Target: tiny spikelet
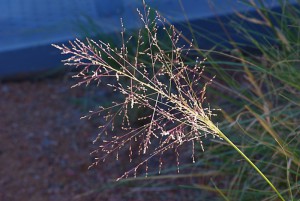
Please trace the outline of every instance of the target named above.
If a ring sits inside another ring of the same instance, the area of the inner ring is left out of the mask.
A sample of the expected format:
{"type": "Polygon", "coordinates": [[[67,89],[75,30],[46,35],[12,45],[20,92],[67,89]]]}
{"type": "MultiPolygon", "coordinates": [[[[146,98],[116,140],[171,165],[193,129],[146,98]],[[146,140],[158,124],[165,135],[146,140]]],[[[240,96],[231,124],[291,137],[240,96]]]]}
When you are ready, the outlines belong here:
{"type": "Polygon", "coordinates": [[[188,44],[187,50],[181,42],[181,34],[177,32],[173,25],[166,25],[166,20],[158,12],[153,20],[149,19],[151,10],[145,5],[144,12],[138,11],[142,21],[145,25],[145,29],[139,31],[138,36],[125,39],[125,29],[122,22],[122,48],[115,48],[111,45],[102,41],[95,41],[87,38],[84,43],[78,39],[66,45],[52,45],[65,54],[69,55],[69,58],[63,61],[67,66],[81,67],[77,75],[82,80],[76,85],[87,84],[107,78],[109,82],[106,86],[111,88],[113,92],[123,97],[120,102],[114,102],[108,107],[99,107],[99,110],[90,112],[85,118],[101,114],[103,125],[99,127],[100,131],[94,143],[101,143],[92,155],[96,155],[95,161],[92,166],[98,164],[109,156],[114,155],[117,161],[122,159],[121,149],[127,149],[129,161],[134,167],[122,175],[119,179],[125,178],[131,175],[136,177],[140,169],[144,169],[147,175],[151,167],[149,162],[153,157],[159,156],[159,174],[164,164],[163,156],[169,149],[175,152],[177,168],[179,173],[180,157],[180,147],[188,143],[192,143],[192,162],[195,163],[195,142],[199,142],[202,150],[205,150],[201,139],[210,134],[219,137],[217,132],[211,125],[211,118],[214,114],[210,108],[203,108],[206,88],[212,81],[206,82],[202,79],[204,68],[199,58],[191,65],[185,63],[184,57],[188,56],[188,51],[192,48],[192,44],[188,44]],[[135,39],[136,53],[133,57],[128,56],[127,43],[135,39]],[[165,41],[163,46],[158,33],[159,29],[163,30],[170,41],[165,41]],[[141,111],[134,117],[134,110],[141,111]]]}

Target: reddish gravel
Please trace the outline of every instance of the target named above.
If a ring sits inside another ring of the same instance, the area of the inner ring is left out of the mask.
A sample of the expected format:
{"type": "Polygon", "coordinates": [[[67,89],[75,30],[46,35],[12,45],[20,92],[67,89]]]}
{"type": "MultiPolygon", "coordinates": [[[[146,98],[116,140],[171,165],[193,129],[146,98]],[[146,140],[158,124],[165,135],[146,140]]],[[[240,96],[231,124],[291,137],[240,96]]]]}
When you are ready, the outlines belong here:
{"type": "Polygon", "coordinates": [[[84,198],[81,200],[88,200],[89,198],[83,195],[97,188],[97,186],[107,178],[102,177],[101,171],[91,170],[86,170],[90,163],[89,153],[91,150],[91,137],[97,133],[97,127],[90,122],[78,119],[83,113],[81,105],[75,104],[77,99],[84,98],[86,89],[80,88],[70,89],[71,83],[60,79],[52,79],[35,82],[26,82],[5,83],[0,85],[0,166],[0,201],[23,200],[72,200],[76,198],[84,198]]]}
{"type": "MultiPolygon", "coordinates": [[[[122,186],[120,182],[118,187],[111,188],[112,182],[122,174],[128,161],[110,159],[104,165],[100,165],[96,168],[88,170],[91,160],[89,154],[94,148],[91,142],[97,134],[98,130],[96,121],[80,120],[85,110],[91,107],[100,100],[109,102],[110,92],[96,88],[89,90],[83,87],[70,88],[73,81],[57,78],[33,82],[28,81],[0,83],[0,193],[0,201],[59,201],[80,200],[84,201],[95,200],[119,201],[124,200],[140,201],[149,200],[194,200],[195,196],[199,197],[199,191],[187,190],[177,189],[173,180],[147,181],[148,185],[143,181],[135,181],[122,186]],[[92,101],[90,99],[91,92],[99,98],[92,101]]],[[[189,183],[179,181],[178,185],[188,185],[189,183]]]]}

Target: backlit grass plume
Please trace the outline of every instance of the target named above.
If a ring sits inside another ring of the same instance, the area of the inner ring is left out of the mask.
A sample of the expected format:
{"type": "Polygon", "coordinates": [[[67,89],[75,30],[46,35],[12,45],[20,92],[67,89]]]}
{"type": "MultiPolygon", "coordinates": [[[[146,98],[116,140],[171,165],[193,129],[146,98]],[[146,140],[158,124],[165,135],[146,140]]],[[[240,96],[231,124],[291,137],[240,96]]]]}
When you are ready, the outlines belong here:
{"type": "Polygon", "coordinates": [[[93,111],[88,116],[101,114],[105,123],[101,126],[102,130],[95,141],[99,141],[100,145],[94,153],[97,157],[93,165],[105,160],[108,156],[113,155],[118,159],[120,149],[127,149],[129,160],[134,167],[122,175],[119,179],[129,176],[135,176],[143,167],[148,172],[148,161],[156,155],[158,159],[159,173],[163,165],[164,161],[163,155],[166,151],[170,150],[175,152],[177,164],[179,167],[179,149],[186,144],[191,147],[192,151],[191,161],[195,162],[194,155],[195,143],[199,143],[203,150],[202,139],[208,136],[216,137],[224,140],[236,149],[263,177],[277,193],[281,196],[273,185],[253,163],[224,135],[212,121],[213,111],[208,107],[204,107],[206,87],[213,80],[207,81],[201,78],[204,71],[203,62],[197,59],[192,65],[184,61],[187,56],[192,44],[186,46],[180,43],[181,36],[172,25],[168,25],[163,17],[157,12],[154,19],[150,20],[151,10],[145,6],[144,14],[138,11],[145,28],[139,31],[136,37],[125,38],[125,29],[122,23],[122,44],[121,48],[115,48],[105,42],[88,39],[84,42],[77,39],[68,45],[53,45],[63,53],[71,56],[64,61],[65,65],[73,66],[79,69],[79,73],[75,77],[81,78],[78,84],[88,84],[94,81],[99,82],[105,80],[115,93],[123,95],[123,102],[114,102],[108,107],[100,107],[98,111],[93,111]],[[144,111],[133,121],[132,113],[137,110],[144,111]],[[119,124],[114,123],[119,117],[123,120],[119,124]],[[134,50],[128,48],[128,45],[135,46],[134,50]]]}

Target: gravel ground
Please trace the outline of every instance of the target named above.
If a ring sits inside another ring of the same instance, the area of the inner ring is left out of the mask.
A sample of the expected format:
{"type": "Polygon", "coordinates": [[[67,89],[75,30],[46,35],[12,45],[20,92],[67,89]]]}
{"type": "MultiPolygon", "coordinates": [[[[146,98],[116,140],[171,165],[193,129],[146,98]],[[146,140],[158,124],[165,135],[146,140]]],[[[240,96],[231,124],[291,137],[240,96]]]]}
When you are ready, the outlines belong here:
{"type": "MultiPolygon", "coordinates": [[[[111,179],[102,176],[105,170],[87,170],[91,162],[89,154],[92,149],[91,141],[93,135],[97,135],[97,127],[90,122],[83,120],[79,120],[81,115],[83,115],[82,106],[74,101],[85,96],[85,90],[81,88],[70,89],[71,82],[61,79],[53,79],[34,82],[29,81],[4,83],[0,85],[0,167],[0,201],[23,200],[88,200],[96,196],[84,196],[89,192],[94,189],[105,180],[111,179]]],[[[113,177],[113,171],[110,176],[113,177]]]]}
{"type": "Polygon", "coordinates": [[[71,88],[75,81],[62,78],[44,79],[40,81],[29,81],[0,83],[0,193],[0,201],[62,201],[77,200],[81,201],[98,200],[116,201],[129,200],[133,201],[156,200],[195,200],[199,195],[199,191],[178,189],[178,185],[188,185],[189,181],[160,180],[156,181],[136,181],[128,183],[112,183],[126,170],[129,159],[116,161],[112,159],[108,160],[104,165],[100,165],[95,168],[88,169],[92,159],[89,154],[96,147],[91,143],[98,131],[97,121],[79,120],[85,111],[100,101],[108,101],[112,94],[108,91],[96,89],[88,90],[84,87],[71,88]],[[92,100],[88,98],[92,93],[99,98],[92,100]]]}

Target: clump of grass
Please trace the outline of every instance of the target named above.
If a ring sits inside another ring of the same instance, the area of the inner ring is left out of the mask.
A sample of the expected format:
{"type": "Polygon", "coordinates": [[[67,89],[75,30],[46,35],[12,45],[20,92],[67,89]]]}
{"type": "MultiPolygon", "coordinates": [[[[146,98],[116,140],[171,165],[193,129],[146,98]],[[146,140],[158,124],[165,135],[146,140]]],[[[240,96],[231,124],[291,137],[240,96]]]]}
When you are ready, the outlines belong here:
{"type": "Polygon", "coordinates": [[[160,172],[165,160],[163,156],[169,150],[174,151],[179,173],[179,163],[180,148],[190,142],[192,149],[191,161],[195,162],[194,144],[199,143],[204,151],[202,139],[210,135],[214,138],[223,140],[236,150],[267,182],[282,200],[284,199],[275,187],[259,169],[251,161],[218,127],[213,121],[214,112],[205,101],[206,87],[214,81],[211,78],[207,82],[203,77],[204,69],[203,60],[196,59],[193,65],[187,64],[183,58],[187,56],[192,47],[192,43],[185,46],[180,44],[181,34],[177,32],[173,26],[167,26],[164,18],[157,12],[154,20],[149,21],[150,9],[145,6],[144,15],[138,11],[145,26],[146,34],[139,33],[136,37],[125,38],[125,29],[123,25],[121,34],[123,42],[121,48],[115,48],[106,42],[87,39],[85,43],[77,39],[70,43],[70,47],[65,45],[59,46],[53,45],[65,54],[71,55],[68,59],[64,60],[65,64],[70,66],[81,67],[76,77],[82,78],[78,85],[90,83],[94,81],[100,83],[104,78],[111,81],[108,85],[114,92],[123,95],[123,102],[114,102],[108,107],[100,107],[98,111],[92,111],[87,117],[94,115],[101,115],[105,123],[100,127],[102,130],[94,142],[100,142],[99,148],[92,153],[98,155],[93,165],[96,165],[114,153],[118,161],[120,149],[128,149],[129,161],[134,167],[122,175],[119,179],[126,178],[131,175],[135,177],[143,166],[147,175],[149,167],[148,162],[158,156],[158,168],[160,172]],[[137,108],[147,108],[148,113],[140,115],[137,119],[144,124],[139,127],[132,119],[130,113],[137,108]],[[133,57],[129,55],[126,45],[130,43],[136,44],[136,51],[133,57]],[[161,29],[170,41],[160,41],[161,33],[157,31],[161,29]],[[119,126],[115,129],[115,120],[120,116],[122,120],[119,126]]]}
{"type": "MultiPolygon", "coordinates": [[[[272,10],[265,5],[264,1],[252,1],[243,1],[256,10],[257,15],[238,14],[231,22],[248,43],[242,44],[235,41],[229,41],[236,49],[229,54],[221,54],[227,60],[217,60],[207,54],[207,60],[211,66],[208,70],[213,71],[217,78],[212,84],[210,94],[222,95],[222,101],[218,102],[225,119],[219,124],[222,131],[232,134],[231,138],[255,163],[260,169],[268,174],[268,178],[279,188],[283,195],[291,200],[299,200],[299,148],[299,93],[299,26],[299,5],[292,5],[287,1],[277,1],[281,9],[272,10]],[[264,32],[255,31],[258,25],[264,32]]],[[[221,147],[216,145],[211,151],[206,151],[207,156],[220,152],[226,155],[228,165],[222,163],[217,167],[231,176],[225,185],[220,182],[219,186],[225,186],[223,192],[229,200],[250,200],[255,195],[257,199],[276,199],[274,195],[266,190],[267,186],[253,175],[249,176],[250,170],[247,165],[236,161],[230,147],[221,147]]],[[[204,51],[198,50],[199,55],[204,51]]]]}

